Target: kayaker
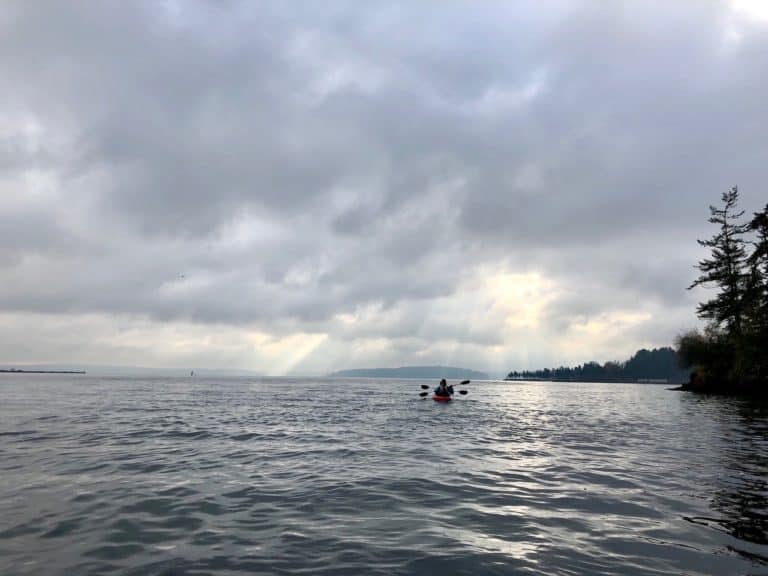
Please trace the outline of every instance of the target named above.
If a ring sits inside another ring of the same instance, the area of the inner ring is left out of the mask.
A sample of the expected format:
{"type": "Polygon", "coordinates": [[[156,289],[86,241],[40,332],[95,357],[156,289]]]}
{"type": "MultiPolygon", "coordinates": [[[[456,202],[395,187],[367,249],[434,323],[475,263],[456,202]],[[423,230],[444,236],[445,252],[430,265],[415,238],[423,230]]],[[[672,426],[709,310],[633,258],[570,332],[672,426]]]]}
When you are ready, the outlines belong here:
{"type": "Polygon", "coordinates": [[[453,386],[448,386],[445,379],[441,379],[439,385],[435,388],[434,392],[435,396],[444,397],[449,397],[454,394],[453,386]]]}

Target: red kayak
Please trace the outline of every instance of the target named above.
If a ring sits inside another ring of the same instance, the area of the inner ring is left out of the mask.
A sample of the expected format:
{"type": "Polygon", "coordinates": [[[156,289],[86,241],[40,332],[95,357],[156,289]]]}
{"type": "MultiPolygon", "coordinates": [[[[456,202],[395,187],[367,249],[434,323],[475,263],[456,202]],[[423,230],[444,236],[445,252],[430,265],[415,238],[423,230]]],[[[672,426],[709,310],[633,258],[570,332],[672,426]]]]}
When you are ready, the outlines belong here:
{"type": "Polygon", "coordinates": [[[432,399],[436,401],[445,402],[450,401],[452,400],[451,396],[440,396],[433,394],[432,399]]]}

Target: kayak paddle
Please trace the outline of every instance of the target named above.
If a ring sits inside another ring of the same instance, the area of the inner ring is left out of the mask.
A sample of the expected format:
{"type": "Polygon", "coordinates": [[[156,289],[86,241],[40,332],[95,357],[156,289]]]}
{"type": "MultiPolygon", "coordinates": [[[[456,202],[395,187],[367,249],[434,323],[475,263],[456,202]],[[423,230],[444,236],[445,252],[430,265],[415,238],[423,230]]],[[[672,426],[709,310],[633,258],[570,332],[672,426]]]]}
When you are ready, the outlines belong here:
{"type": "MultiPolygon", "coordinates": [[[[468,384],[472,381],[468,380],[464,380],[458,384],[459,386],[468,384]]],[[[429,385],[423,384],[422,383],[421,387],[423,390],[427,390],[431,387],[429,385]]]]}
{"type": "MultiPolygon", "coordinates": [[[[470,383],[472,381],[468,380],[465,380],[461,382],[456,386],[466,385],[470,383]]],[[[429,390],[431,386],[422,383],[421,388],[423,390],[429,390]]],[[[468,394],[468,391],[464,390],[458,390],[459,394],[464,395],[468,394]]],[[[429,392],[422,392],[418,395],[423,398],[427,396],[429,392]]]]}

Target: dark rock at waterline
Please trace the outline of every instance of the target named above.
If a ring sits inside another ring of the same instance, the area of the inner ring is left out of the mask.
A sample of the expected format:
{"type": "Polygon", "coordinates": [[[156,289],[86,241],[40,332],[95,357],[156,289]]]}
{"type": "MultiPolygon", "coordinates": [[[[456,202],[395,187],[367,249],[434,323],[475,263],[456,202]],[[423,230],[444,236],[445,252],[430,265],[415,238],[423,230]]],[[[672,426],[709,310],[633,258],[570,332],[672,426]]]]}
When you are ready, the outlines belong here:
{"type": "Polygon", "coordinates": [[[734,396],[757,397],[768,397],[768,382],[760,380],[734,377],[731,373],[715,373],[702,368],[697,368],[692,371],[688,382],[673,390],[687,391],[699,393],[734,396]]]}

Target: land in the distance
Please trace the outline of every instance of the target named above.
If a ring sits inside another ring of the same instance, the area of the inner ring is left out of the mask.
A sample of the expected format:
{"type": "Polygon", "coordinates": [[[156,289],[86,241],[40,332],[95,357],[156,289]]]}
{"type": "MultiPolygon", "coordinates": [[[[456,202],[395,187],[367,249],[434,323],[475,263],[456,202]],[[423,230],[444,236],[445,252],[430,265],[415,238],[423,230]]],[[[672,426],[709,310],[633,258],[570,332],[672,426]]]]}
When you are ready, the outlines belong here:
{"type": "Polygon", "coordinates": [[[18,369],[12,368],[14,369],[0,369],[0,373],[29,374],[86,374],[86,371],[82,370],[38,370],[18,369]]]}
{"type": "Polygon", "coordinates": [[[651,350],[643,349],[637,351],[629,360],[622,362],[607,362],[603,364],[595,362],[588,362],[582,365],[571,367],[546,368],[542,370],[527,371],[513,371],[508,374],[506,380],[533,380],[579,382],[628,382],[651,383],[682,383],[687,381],[690,373],[690,369],[681,368],[679,355],[673,348],[665,347],[651,350]]]}
{"type": "Polygon", "coordinates": [[[376,368],[341,370],[330,374],[331,377],[351,377],[374,378],[441,379],[439,378],[454,379],[470,379],[481,380],[488,379],[488,375],[481,372],[462,368],[442,366],[404,366],[406,367],[388,368],[376,368]]]}

